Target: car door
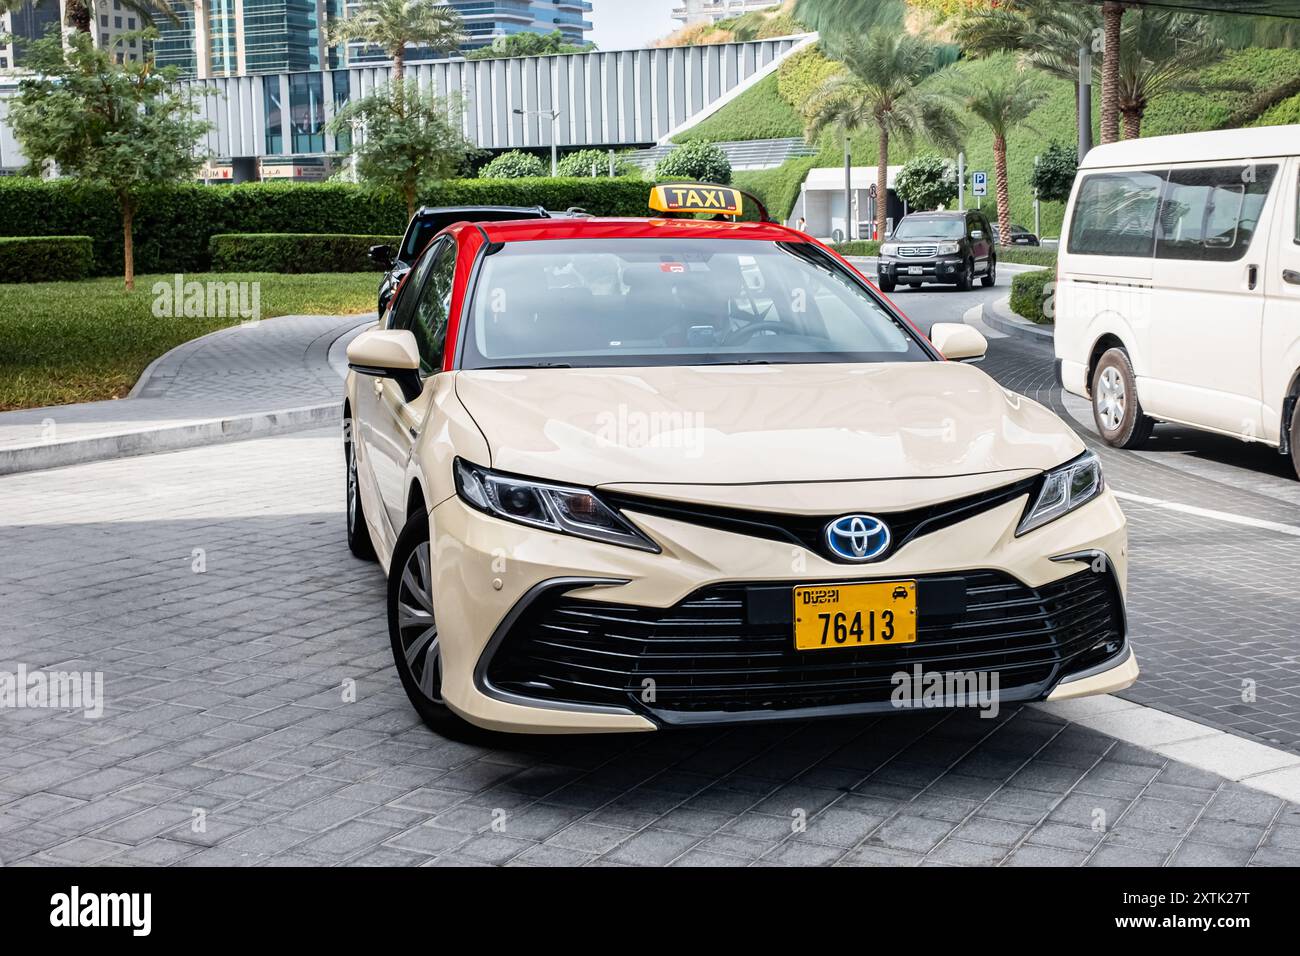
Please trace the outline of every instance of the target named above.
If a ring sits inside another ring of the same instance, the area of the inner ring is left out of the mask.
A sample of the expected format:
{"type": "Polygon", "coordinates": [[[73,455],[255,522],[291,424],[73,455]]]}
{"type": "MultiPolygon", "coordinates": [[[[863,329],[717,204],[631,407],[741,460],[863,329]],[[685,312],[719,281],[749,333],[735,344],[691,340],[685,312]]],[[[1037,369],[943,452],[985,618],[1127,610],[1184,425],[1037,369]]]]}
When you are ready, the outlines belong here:
{"type": "Polygon", "coordinates": [[[967,225],[967,234],[976,273],[986,272],[992,245],[991,228],[981,213],[968,216],[967,225]]]}
{"type": "Polygon", "coordinates": [[[1139,381],[1139,394],[1147,411],[1156,416],[1250,439],[1259,437],[1263,423],[1259,371],[1264,311],[1263,268],[1267,247],[1270,188],[1279,169],[1276,161],[1172,168],[1163,186],[1156,227],[1149,363],[1150,382],[1139,381]]]}
{"type": "MultiPolygon", "coordinates": [[[[375,421],[377,455],[376,478],[390,527],[395,535],[405,525],[407,500],[407,465],[428,409],[429,388],[424,388],[419,396],[408,396],[397,381],[385,377],[376,391],[378,402],[375,421]]],[[[456,261],[456,243],[449,235],[436,240],[420,263],[425,266],[418,285],[395,312],[392,327],[410,330],[416,338],[421,360],[420,377],[422,383],[442,370],[444,349],[456,261]]]]}
{"type": "Polygon", "coordinates": [[[1300,157],[1288,160],[1281,176],[1273,231],[1263,277],[1265,301],[1260,372],[1262,384],[1262,439],[1272,442],[1280,441],[1283,404],[1300,368],[1300,157]]]}

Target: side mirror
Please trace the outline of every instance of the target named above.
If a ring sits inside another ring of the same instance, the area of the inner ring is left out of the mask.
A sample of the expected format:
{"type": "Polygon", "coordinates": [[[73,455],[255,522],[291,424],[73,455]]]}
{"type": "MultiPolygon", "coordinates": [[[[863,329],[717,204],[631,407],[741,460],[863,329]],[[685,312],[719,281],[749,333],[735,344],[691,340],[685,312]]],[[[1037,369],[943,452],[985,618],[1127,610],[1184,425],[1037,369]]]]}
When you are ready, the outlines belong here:
{"type": "Polygon", "coordinates": [[[930,338],[933,345],[949,360],[978,362],[983,359],[987,353],[988,343],[984,336],[971,326],[961,323],[937,323],[931,329],[930,338]]]}
{"type": "Polygon", "coordinates": [[[369,329],[358,336],[347,346],[347,358],[350,369],[359,374],[382,378],[391,378],[401,387],[405,400],[409,402],[419,395],[421,388],[419,373],[420,361],[417,341],[413,333],[408,330],[380,329],[369,329]]]}
{"type": "Polygon", "coordinates": [[[976,229],[972,231],[970,235],[972,240],[980,240],[984,238],[984,231],[976,229]]]}
{"type": "Polygon", "coordinates": [[[392,247],[388,245],[376,245],[369,247],[368,251],[369,257],[372,261],[379,265],[386,271],[391,267],[394,261],[394,251],[392,247]]]}

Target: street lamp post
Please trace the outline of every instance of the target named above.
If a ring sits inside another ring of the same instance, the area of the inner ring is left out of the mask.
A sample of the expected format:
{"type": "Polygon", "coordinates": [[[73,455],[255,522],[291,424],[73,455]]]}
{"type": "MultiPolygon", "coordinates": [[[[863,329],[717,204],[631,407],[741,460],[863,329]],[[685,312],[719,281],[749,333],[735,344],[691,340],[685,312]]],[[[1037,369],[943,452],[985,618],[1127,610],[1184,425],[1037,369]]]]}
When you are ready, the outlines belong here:
{"type": "Polygon", "coordinates": [[[549,115],[552,120],[551,147],[551,176],[556,177],[558,170],[558,155],[557,151],[558,129],[558,121],[562,111],[558,109],[548,109],[526,110],[516,107],[512,112],[523,117],[549,115]]]}

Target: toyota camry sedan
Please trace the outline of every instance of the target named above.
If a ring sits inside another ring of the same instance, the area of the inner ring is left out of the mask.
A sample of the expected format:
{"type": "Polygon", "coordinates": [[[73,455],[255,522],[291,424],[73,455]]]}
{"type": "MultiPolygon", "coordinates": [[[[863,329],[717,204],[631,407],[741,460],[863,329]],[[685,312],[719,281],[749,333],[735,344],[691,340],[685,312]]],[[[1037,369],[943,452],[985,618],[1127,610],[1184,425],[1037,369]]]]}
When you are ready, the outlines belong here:
{"type": "Polygon", "coordinates": [[[346,392],[347,535],[354,555],[377,559],[387,576],[387,621],[397,674],[416,711],[434,729],[451,734],[469,725],[509,732],[608,732],[1001,704],[1111,692],[1133,683],[1138,669],[1125,632],[1126,523],[1095,456],[1047,408],[1002,388],[975,365],[988,345],[970,326],[939,324],[924,336],[848,263],[805,234],[767,221],[739,222],[744,196],[712,186],[667,186],[654,190],[655,218],[457,223],[436,236],[407,274],[383,323],[351,341],[346,392]]]}

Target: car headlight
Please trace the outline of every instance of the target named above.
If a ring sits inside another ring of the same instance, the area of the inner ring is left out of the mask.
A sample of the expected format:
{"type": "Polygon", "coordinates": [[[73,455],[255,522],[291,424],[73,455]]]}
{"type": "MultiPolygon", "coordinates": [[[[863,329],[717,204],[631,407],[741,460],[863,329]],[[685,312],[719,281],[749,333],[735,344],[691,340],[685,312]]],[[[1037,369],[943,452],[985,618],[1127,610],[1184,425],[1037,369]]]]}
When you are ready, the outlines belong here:
{"type": "Polygon", "coordinates": [[[880,254],[883,256],[892,256],[897,254],[898,250],[898,243],[886,242],[881,245],[880,250],[880,254]]]}
{"type": "Polygon", "coordinates": [[[1017,537],[1054,520],[1096,498],[1104,488],[1104,480],[1100,462],[1092,452],[1085,452],[1077,458],[1045,473],[1037,498],[1027,510],[1016,531],[1017,537]]]}
{"type": "Polygon", "coordinates": [[[939,255],[953,255],[960,253],[960,244],[957,242],[943,242],[938,244],[937,250],[939,255]]]}
{"type": "Polygon", "coordinates": [[[606,505],[591,491],[585,488],[538,481],[496,472],[456,458],[453,465],[455,484],[459,497],[476,510],[507,520],[556,532],[659,553],[660,548],[618,513],[606,505]]]}

